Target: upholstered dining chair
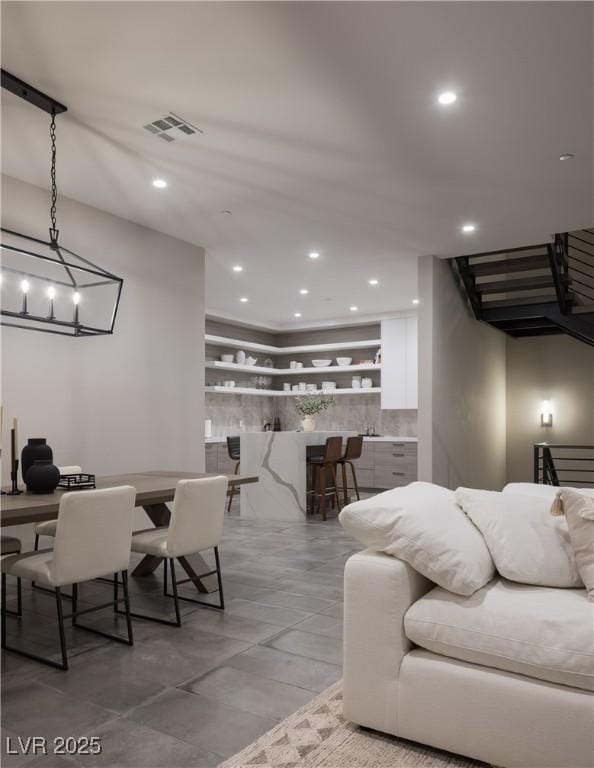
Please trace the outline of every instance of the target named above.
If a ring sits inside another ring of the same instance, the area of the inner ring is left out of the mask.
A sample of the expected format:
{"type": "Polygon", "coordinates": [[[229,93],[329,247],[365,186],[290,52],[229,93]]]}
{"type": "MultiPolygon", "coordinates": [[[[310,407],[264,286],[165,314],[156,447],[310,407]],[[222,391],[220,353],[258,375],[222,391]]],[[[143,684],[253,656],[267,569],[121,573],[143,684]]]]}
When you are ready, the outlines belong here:
{"type": "Polygon", "coordinates": [[[223,476],[210,478],[178,480],[169,525],[135,532],[132,537],[132,552],[164,558],[164,595],[174,598],[176,621],[135,613],[131,616],[180,627],[181,623],[179,601],[183,600],[212,608],[224,610],[224,600],[220,559],[218,549],[222,536],[227,488],[227,478],[223,476]],[[175,560],[205,551],[213,548],[216,566],[214,570],[182,580],[177,579],[175,571],[175,560]],[[216,573],[217,577],[219,597],[218,605],[179,595],[177,587],[184,583],[193,582],[216,573]],[[167,593],[167,570],[169,566],[172,584],[172,594],[167,593]]]}
{"type": "Polygon", "coordinates": [[[0,561],[1,576],[2,648],[23,656],[63,670],[69,669],[64,624],[65,619],[71,618],[73,626],[129,645],[133,644],[127,576],[129,562],[136,491],[131,485],[112,488],[65,493],[60,500],[53,550],[42,550],[4,556],[0,561]],[[6,575],[34,580],[55,593],[61,655],[61,662],[7,645],[6,621],[6,575]],[[78,584],[111,574],[116,577],[121,573],[124,597],[120,599],[114,593],[114,599],[107,603],[78,611],[78,584]],[[112,606],[115,612],[120,602],[124,602],[127,621],[127,639],[78,623],[78,616],[112,606]],[[62,605],[62,588],[72,585],[72,613],[65,617],[62,605]]]}
{"type": "MultiPolygon", "coordinates": [[[[35,525],[34,530],[35,536],[34,547],[35,551],[39,549],[39,537],[42,536],[54,537],[56,532],[57,520],[52,520],[44,521],[35,525]]],[[[60,474],[60,476],[70,474],[81,474],[82,470],[80,466],[74,465],[69,466],[62,466],[58,467],[60,474]]]]}
{"type": "MultiPolygon", "coordinates": [[[[0,538],[0,548],[1,556],[20,553],[21,549],[21,541],[16,537],[6,535],[2,535],[0,538]]],[[[17,608],[16,612],[7,608],[6,613],[15,616],[22,616],[22,598],[21,579],[17,576],[17,608]]]]}

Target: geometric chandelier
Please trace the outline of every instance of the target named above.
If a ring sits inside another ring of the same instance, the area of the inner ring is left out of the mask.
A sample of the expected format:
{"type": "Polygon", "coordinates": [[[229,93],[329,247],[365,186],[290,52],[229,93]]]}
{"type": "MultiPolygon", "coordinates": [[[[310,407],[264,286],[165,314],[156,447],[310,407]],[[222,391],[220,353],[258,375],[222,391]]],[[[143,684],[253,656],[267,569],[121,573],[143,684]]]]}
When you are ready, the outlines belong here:
{"type": "Polygon", "coordinates": [[[51,195],[49,241],[45,241],[1,227],[1,271],[0,275],[1,301],[1,324],[56,334],[74,336],[89,336],[113,334],[123,283],[123,279],[83,258],[58,242],[59,232],[56,221],[57,186],[56,181],[56,149],[55,116],[66,111],[66,107],[8,72],[1,70],[3,87],[51,115],[50,128],[51,150],[51,195]]]}

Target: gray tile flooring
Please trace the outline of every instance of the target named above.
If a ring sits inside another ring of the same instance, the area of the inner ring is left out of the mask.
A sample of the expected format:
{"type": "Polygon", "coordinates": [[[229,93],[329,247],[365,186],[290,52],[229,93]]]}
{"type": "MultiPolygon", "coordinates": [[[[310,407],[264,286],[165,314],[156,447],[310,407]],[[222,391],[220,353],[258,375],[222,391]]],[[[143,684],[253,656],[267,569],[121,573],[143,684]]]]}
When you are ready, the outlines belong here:
{"type": "MultiPolygon", "coordinates": [[[[226,519],[221,553],[227,609],[224,614],[183,602],[183,625],[181,629],[135,620],[135,646],[129,648],[76,629],[68,628],[71,668],[68,672],[56,671],[5,652],[2,661],[2,764],[8,768],[23,766],[100,766],[106,768],[155,768],[181,766],[214,766],[257,738],[340,677],[342,656],[342,573],[345,560],[359,548],[342,530],[335,519],[296,524],[247,522],[233,512],[226,519]],[[102,754],[70,757],[6,755],[6,735],[16,747],[17,737],[98,736],[102,741],[102,754]]],[[[57,650],[57,629],[53,619],[54,597],[24,587],[24,620],[7,619],[9,641],[48,654],[57,650]]],[[[171,601],[161,595],[162,569],[151,578],[131,579],[133,611],[172,614],[171,601]]],[[[110,599],[111,586],[95,581],[81,588],[81,599],[89,605],[110,599]]],[[[122,631],[122,622],[107,609],[92,621],[97,627],[122,631]]],[[[180,591],[190,593],[193,587],[185,585],[180,591]]]]}

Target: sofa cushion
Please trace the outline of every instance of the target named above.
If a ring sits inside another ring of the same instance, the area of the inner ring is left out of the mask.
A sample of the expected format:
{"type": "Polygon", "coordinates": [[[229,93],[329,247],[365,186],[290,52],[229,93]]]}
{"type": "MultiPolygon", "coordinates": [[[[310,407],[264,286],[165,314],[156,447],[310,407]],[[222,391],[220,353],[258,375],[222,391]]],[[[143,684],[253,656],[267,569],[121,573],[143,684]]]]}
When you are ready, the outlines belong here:
{"type": "Polygon", "coordinates": [[[455,502],[453,491],[429,483],[415,482],[407,486],[387,491],[345,507],[340,514],[340,522],[349,533],[367,547],[399,558],[410,564],[415,570],[437,584],[457,594],[470,595],[493,578],[495,571],[493,562],[482,535],[455,502]]]}
{"type": "Polygon", "coordinates": [[[463,598],[440,588],[435,588],[411,606],[405,615],[404,623],[406,636],[417,645],[440,655],[587,690],[594,690],[594,609],[583,589],[562,589],[523,585],[500,579],[496,579],[469,597],[463,598]]]}
{"type": "Polygon", "coordinates": [[[535,585],[570,588],[584,586],[579,574],[565,518],[551,516],[551,500],[544,497],[459,488],[456,492],[456,501],[482,533],[500,575],[510,580],[535,585]]]}
{"type": "MultiPolygon", "coordinates": [[[[507,484],[503,489],[503,493],[537,496],[543,497],[548,499],[552,502],[561,488],[557,486],[553,486],[549,485],[523,482],[513,482],[507,484]]],[[[572,490],[594,499],[594,488],[575,488],[567,487],[568,490],[572,490]]]]}
{"type": "Polygon", "coordinates": [[[562,503],[558,504],[560,509],[552,514],[564,514],[566,520],[578,570],[586,588],[590,602],[594,602],[594,499],[581,493],[564,488],[560,493],[558,499],[562,503]]]}

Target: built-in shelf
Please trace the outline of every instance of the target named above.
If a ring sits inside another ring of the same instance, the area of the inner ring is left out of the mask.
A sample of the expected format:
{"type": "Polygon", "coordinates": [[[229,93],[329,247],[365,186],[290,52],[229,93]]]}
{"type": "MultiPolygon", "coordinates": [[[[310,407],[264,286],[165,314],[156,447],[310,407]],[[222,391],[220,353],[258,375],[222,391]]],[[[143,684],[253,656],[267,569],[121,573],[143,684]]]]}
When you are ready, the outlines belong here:
{"type": "Polygon", "coordinates": [[[210,392],[230,395],[234,394],[260,396],[285,397],[315,395],[325,394],[330,395],[339,395],[348,394],[363,395],[377,393],[381,393],[381,387],[361,388],[345,388],[329,390],[318,390],[314,392],[274,390],[243,387],[230,387],[209,385],[205,387],[205,392],[210,392]]]}
{"type": "Polygon", "coordinates": [[[208,361],[204,364],[206,368],[237,372],[254,373],[272,376],[285,376],[290,375],[338,373],[381,370],[381,364],[358,364],[346,366],[310,367],[298,368],[273,368],[254,365],[255,366],[242,365],[235,363],[228,363],[220,361],[208,361]]]}
{"type": "Polygon", "coordinates": [[[380,339],[348,341],[286,347],[279,347],[214,335],[205,334],[205,343],[223,347],[229,347],[246,351],[270,355],[301,354],[336,351],[349,349],[364,349],[382,346],[380,339]]]}

